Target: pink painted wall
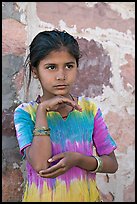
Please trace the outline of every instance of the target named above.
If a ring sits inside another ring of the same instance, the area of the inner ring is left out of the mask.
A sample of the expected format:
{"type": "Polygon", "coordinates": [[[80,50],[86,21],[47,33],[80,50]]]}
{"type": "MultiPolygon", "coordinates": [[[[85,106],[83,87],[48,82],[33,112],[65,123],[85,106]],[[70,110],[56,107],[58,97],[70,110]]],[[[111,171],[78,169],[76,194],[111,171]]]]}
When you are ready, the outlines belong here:
{"type": "MultiPolygon", "coordinates": [[[[45,30],[50,30],[56,28],[67,31],[76,37],[79,42],[83,55],[80,61],[79,72],[79,77],[76,82],[73,93],[78,95],[83,94],[93,98],[93,99],[101,108],[110,131],[117,143],[118,147],[116,154],[119,164],[119,170],[113,175],[104,174],[97,177],[97,182],[105,202],[135,202],[135,168],[134,164],[135,142],[135,66],[135,40],[134,36],[135,32],[135,2],[3,2],[2,5],[2,71],[2,109],[3,113],[2,120],[2,171],[2,198],[3,202],[20,202],[23,192],[25,177],[25,169],[24,171],[25,162],[21,160],[17,143],[13,121],[13,112],[16,106],[25,99],[25,87],[27,71],[23,67],[23,63],[27,53],[27,48],[32,39],[39,31],[45,30]]],[[[29,92],[30,98],[34,98],[40,91],[38,84],[32,81],[33,86],[35,84],[35,90],[29,92]]]]}

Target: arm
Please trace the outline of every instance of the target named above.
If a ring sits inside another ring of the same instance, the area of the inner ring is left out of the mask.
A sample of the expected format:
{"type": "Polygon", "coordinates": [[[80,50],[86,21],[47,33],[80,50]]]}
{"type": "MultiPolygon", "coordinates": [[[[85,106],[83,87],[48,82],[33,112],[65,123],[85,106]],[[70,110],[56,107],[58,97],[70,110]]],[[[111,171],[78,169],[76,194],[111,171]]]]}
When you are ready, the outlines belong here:
{"type": "MultiPolygon", "coordinates": [[[[48,136],[34,136],[31,146],[30,146],[26,148],[26,157],[28,161],[37,172],[39,172],[39,170],[48,168],[49,164],[47,161],[51,156],[52,153],[51,148],[51,144],[50,137],[48,136]]],[[[48,126],[46,117],[47,111],[46,113],[46,108],[41,104],[39,104],[37,109],[36,118],[35,128],[40,127],[44,127],[48,128],[48,126]]]]}
{"type": "MultiPolygon", "coordinates": [[[[48,161],[52,154],[50,137],[46,136],[34,136],[33,142],[32,142],[31,146],[26,149],[26,157],[29,162],[36,171],[38,172],[42,169],[46,169],[48,168],[50,164],[48,161]]],[[[48,111],[57,111],[60,105],[60,104],[65,103],[75,108],[80,111],[81,109],[75,102],[67,98],[61,96],[57,96],[50,99],[39,104],[38,107],[36,115],[36,119],[35,128],[40,127],[44,127],[48,128],[47,119],[46,120],[47,111],[46,111],[48,108],[48,111]]]]}
{"type": "MultiPolygon", "coordinates": [[[[45,170],[41,170],[39,173],[41,177],[50,178],[54,178],[62,174],[63,174],[71,168],[75,166],[92,172],[93,171],[97,168],[97,163],[96,159],[92,156],[88,156],[81,154],[77,152],[63,152],[65,153],[58,154],[49,159],[49,162],[53,162],[57,160],[59,160],[59,162],[51,167],[45,170]]],[[[102,155],[101,158],[103,163],[103,167],[100,173],[114,173],[117,171],[118,167],[118,165],[114,152],[113,152],[108,155],[102,155]]]]}
{"type": "MultiPolygon", "coordinates": [[[[108,155],[103,155],[99,157],[102,159],[103,166],[101,171],[99,172],[104,173],[114,173],[116,172],[118,168],[118,164],[116,159],[114,151],[108,155]]],[[[86,156],[84,155],[80,155],[78,159],[77,166],[84,169],[88,170],[93,171],[97,168],[97,162],[95,158],[93,157],[86,156]]]]}

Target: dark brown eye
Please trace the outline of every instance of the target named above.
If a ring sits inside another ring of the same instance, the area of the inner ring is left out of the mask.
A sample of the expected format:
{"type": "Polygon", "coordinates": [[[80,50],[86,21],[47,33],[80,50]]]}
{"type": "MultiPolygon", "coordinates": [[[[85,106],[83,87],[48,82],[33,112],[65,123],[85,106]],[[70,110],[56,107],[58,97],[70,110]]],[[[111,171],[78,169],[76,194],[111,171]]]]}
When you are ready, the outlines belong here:
{"type": "Polygon", "coordinates": [[[69,64],[65,66],[67,67],[65,68],[69,69],[73,68],[73,65],[69,64]]]}
{"type": "Polygon", "coordinates": [[[48,65],[50,66],[46,66],[46,69],[50,70],[54,70],[56,67],[53,65],[48,65]]]}

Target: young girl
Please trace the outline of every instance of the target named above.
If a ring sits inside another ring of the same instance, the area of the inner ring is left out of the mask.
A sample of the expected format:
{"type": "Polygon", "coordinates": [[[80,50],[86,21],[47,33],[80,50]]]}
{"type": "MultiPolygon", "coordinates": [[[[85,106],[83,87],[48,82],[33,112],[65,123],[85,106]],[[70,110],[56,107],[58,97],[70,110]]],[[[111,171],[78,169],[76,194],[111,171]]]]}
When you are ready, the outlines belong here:
{"type": "Polygon", "coordinates": [[[30,46],[30,52],[27,61],[34,78],[39,80],[43,91],[43,95],[38,97],[36,100],[21,104],[15,109],[14,120],[17,136],[21,154],[26,158],[27,181],[23,199],[23,202],[101,202],[101,197],[96,182],[96,172],[107,173],[116,173],[118,166],[114,151],[117,147],[115,142],[110,135],[102,116],[101,110],[93,103],[91,98],[81,96],[75,97],[71,94],[71,88],[76,79],[79,60],[80,56],[79,45],[74,37],[64,31],[53,30],[41,32],[34,38],[30,46]],[[97,153],[95,154],[94,147],[97,153]]]}

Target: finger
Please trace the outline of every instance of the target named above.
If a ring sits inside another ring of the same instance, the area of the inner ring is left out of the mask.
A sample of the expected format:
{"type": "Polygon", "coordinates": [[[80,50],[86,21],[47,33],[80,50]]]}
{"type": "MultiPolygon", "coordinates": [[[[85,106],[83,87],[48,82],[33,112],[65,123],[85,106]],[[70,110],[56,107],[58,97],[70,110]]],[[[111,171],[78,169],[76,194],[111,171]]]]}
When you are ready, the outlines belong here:
{"type": "Polygon", "coordinates": [[[81,106],[76,103],[76,102],[71,100],[71,99],[61,96],[58,96],[57,101],[58,104],[66,103],[68,105],[72,107],[81,112],[82,112],[82,110],[81,106]]]}
{"type": "Polygon", "coordinates": [[[75,109],[81,112],[82,112],[82,109],[80,105],[76,104],[74,106],[75,109]]]}
{"type": "MultiPolygon", "coordinates": [[[[41,170],[40,169],[39,174],[47,173],[50,173],[56,171],[58,169],[59,169],[63,167],[61,161],[58,162],[58,163],[46,169],[41,170]]],[[[48,160],[50,162],[57,161],[55,160],[60,159],[64,157],[64,153],[62,153],[57,155],[56,155],[48,160]]]]}
{"type": "Polygon", "coordinates": [[[67,103],[65,104],[69,105],[73,107],[79,111],[82,111],[82,107],[81,109],[80,104],[79,106],[76,102],[64,97],[65,98],[61,98],[62,101],[63,99],[64,103],[67,103]]]}
{"type": "Polygon", "coordinates": [[[62,157],[63,159],[65,155],[63,154],[65,153],[61,153],[54,155],[52,158],[48,159],[48,162],[51,162],[62,159],[62,157]]]}
{"type": "Polygon", "coordinates": [[[48,168],[44,170],[40,170],[39,173],[40,175],[54,172],[55,171],[60,168],[60,165],[56,164],[57,165],[53,165],[53,166],[48,168]]]}
{"type": "Polygon", "coordinates": [[[46,173],[40,174],[41,177],[46,178],[55,178],[60,175],[64,173],[64,171],[62,167],[61,169],[57,169],[57,170],[51,173],[46,173]]]}
{"type": "Polygon", "coordinates": [[[81,112],[82,112],[82,109],[80,105],[79,105],[75,102],[70,102],[72,103],[67,105],[70,105],[77,110],[81,112]]]}

